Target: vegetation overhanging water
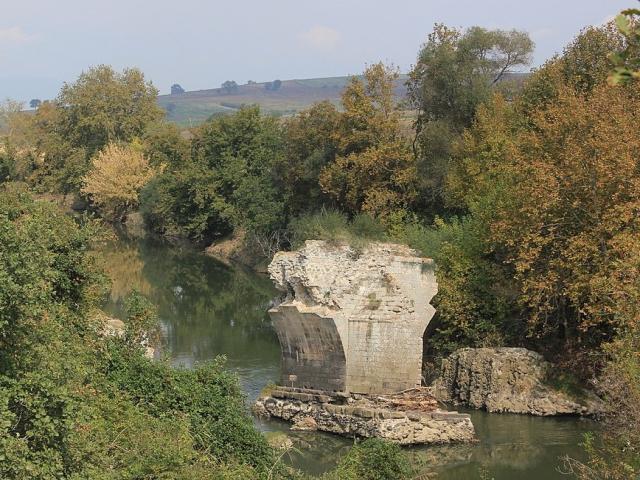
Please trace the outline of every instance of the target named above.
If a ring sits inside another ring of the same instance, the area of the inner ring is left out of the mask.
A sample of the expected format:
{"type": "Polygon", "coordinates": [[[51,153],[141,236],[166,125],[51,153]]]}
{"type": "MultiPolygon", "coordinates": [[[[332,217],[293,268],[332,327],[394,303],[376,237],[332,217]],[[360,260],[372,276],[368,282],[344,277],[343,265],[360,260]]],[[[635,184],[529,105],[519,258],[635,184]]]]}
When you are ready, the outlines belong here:
{"type": "MultiPolygon", "coordinates": [[[[132,289],[138,290],[151,300],[158,310],[162,335],[161,353],[168,355],[174,364],[188,367],[224,354],[229,368],[236,372],[250,403],[257,397],[264,386],[277,380],[279,372],[279,345],[266,311],[276,292],[268,278],[234,265],[227,265],[188,247],[171,245],[154,239],[136,240],[122,238],[104,248],[103,254],[113,286],[107,310],[117,316],[122,315],[122,301],[132,289]]],[[[414,448],[410,450],[415,461],[423,463],[426,470],[438,472],[437,478],[444,480],[476,477],[480,471],[497,480],[517,477],[523,480],[565,478],[560,472],[562,456],[582,457],[581,442],[582,434],[594,428],[594,422],[572,418],[543,418],[470,411],[480,442],[474,445],[452,445],[414,448]]],[[[334,466],[339,458],[349,450],[350,440],[322,433],[290,432],[287,424],[277,421],[257,421],[260,429],[266,432],[285,432],[293,440],[295,448],[288,459],[292,464],[310,473],[321,473],[334,466]]]]}

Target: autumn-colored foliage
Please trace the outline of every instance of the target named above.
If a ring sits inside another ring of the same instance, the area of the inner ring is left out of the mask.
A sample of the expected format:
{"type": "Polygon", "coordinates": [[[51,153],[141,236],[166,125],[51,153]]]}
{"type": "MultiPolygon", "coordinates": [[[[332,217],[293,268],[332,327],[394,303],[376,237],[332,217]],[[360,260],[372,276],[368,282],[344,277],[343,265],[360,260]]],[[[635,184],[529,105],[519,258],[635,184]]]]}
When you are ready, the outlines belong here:
{"type": "Polygon", "coordinates": [[[416,194],[415,182],[416,176],[415,160],[407,141],[401,134],[400,117],[393,98],[393,81],[398,76],[396,72],[380,63],[371,66],[364,72],[364,79],[353,78],[343,94],[342,101],[345,110],[340,119],[337,134],[338,157],[324,168],[319,178],[320,187],[337,202],[340,207],[353,214],[363,212],[382,218],[409,207],[416,194]]]}
{"type": "Polygon", "coordinates": [[[99,208],[106,218],[113,220],[122,220],[126,214],[138,205],[138,195],[143,186],[154,176],[155,172],[150,166],[147,159],[137,146],[121,146],[114,144],[109,144],[92,158],[92,168],[83,180],[82,192],[89,195],[94,204],[99,208]]]}
{"type": "Polygon", "coordinates": [[[562,57],[549,63],[530,80],[517,102],[508,102],[498,95],[479,109],[473,126],[463,134],[463,139],[447,178],[447,201],[455,208],[464,208],[486,228],[485,249],[496,263],[510,266],[517,288],[522,321],[526,323],[529,336],[551,351],[564,344],[563,352],[590,351],[612,338],[617,330],[638,319],[621,313],[621,301],[638,290],[635,252],[639,251],[640,172],[640,90],[637,84],[614,89],[606,84],[606,68],[581,68],[608,61],[599,54],[617,41],[609,26],[600,30],[588,29],[576,39],[562,57]]]}
{"type": "Polygon", "coordinates": [[[507,193],[508,203],[502,205],[492,226],[492,239],[507,249],[522,288],[522,300],[531,310],[531,326],[538,330],[560,330],[565,338],[577,337],[583,341],[599,341],[621,322],[616,297],[626,285],[620,274],[628,271],[630,255],[640,250],[640,217],[640,133],[637,126],[640,122],[640,90],[613,89],[601,84],[588,98],[568,89],[561,89],[556,102],[530,116],[532,127],[517,136],[517,152],[505,172],[511,179],[511,190],[507,193]]]}

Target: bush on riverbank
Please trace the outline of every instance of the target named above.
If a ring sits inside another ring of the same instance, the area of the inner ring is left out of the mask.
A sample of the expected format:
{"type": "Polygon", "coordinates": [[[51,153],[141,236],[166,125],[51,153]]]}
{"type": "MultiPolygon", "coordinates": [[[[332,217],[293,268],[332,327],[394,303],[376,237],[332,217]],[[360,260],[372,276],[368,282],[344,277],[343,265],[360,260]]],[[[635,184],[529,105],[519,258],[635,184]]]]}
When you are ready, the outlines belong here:
{"type": "Polygon", "coordinates": [[[130,326],[123,337],[102,338],[102,327],[91,313],[103,297],[103,277],[86,251],[94,232],[89,226],[79,226],[50,203],[34,201],[28,194],[7,190],[0,192],[0,419],[0,475],[4,478],[137,478],[146,477],[181,478],[259,478],[273,470],[276,459],[263,437],[256,430],[244,407],[243,398],[236,377],[225,371],[221,362],[199,367],[191,371],[174,369],[166,363],[154,363],[144,357],[140,342],[140,328],[148,326],[151,311],[139,301],[130,302],[130,326]]]}
{"type": "MultiPolygon", "coordinates": [[[[142,296],[134,295],[126,302],[128,317],[124,336],[103,337],[104,327],[93,313],[105,294],[104,277],[94,264],[88,247],[96,232],[90,224],[81,226],[49,202],[35,201],[27,193],[4,187],[0,192],[0,477],[10,479],[98,478],[110,479],[159,478],[248,480],[298,478],[302,475],[285,466],[255,427],[249,415],[236,376],[225,369],[223,358],[188,369],[173,368],[167,361],[152,361],[145,357],[141,341],[156,322],[153,308],[142,296]]],[[[394,460],[397,448],[379,444],[366,455],[351,461],[348,471],[369,472],[376,457],[385,462],[394,460]]],[[[392,462],[388,472],[401,471],[392,462]]]]}
{"type": "Polygon", "coordinates": [[[398,480],[409,479],[412,472],[407,456],[398,445],[392,444],[379,439],[371,438],[355,444],[344,458],[340,460],[336,469],[322,477],[325,480],[398,480]]]}

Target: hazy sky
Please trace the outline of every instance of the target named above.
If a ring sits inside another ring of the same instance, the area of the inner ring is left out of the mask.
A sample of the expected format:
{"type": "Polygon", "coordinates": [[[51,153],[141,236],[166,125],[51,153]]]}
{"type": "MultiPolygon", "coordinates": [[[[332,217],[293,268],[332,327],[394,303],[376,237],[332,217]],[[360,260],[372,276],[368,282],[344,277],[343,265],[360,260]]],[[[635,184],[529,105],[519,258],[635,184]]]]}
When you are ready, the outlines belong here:
{"type": "Polygon", "coordinates": [[[22,100],[54,97],[64,81],[73,81],[86,67],[103,63],[116,67],[135,66],[141,68],[162,93],[167,93],[171,84],[178,81],[187,91],[216,87],[230,78],[238,82],[330,76],[360,73],[365,64],[381,60],[395,63],[405,72],[414,61],[419,47],[436,21],[459,27],[478,25],[491,28],[527,30],[536,43],[535,64],[539,64],[563,47],[584,26],[603,22],[624,8],[638,5],[636,0],[392,0],[259,0],[0,0],[0,98],[9,97],[22,100]]]}

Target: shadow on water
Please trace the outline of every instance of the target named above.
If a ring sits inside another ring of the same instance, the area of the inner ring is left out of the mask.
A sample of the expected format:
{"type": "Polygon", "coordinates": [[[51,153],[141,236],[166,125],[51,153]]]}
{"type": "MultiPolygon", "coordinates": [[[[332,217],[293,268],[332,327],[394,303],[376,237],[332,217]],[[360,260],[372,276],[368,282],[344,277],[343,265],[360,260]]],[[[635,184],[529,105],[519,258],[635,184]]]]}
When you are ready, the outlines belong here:
{"type": "MultiPolygon", "coordinates": [[[[229,266],[202,254],[187,246],[175,246],[155,239],[133,240],[122,238],[101,250],[107,272],[112,279],[113,287],[106,309],[115,316],[123,316],[123,299],[133,289],[140,291],[156,305],[162,329],[163,351],[174,364],[188,367],[197,362],[209,360],[219,355],[227,355],[229,367],[237,373],[250,403],[266,385],[279,377],[279,345],[266,311],[276,291],[267,277],[233,266],[229,266]]],[[[569,478],[557,471],[562,455],[581,457],[580,441],[584,432],[594,429],[594,423],[573,418],[543,418],[515,415],[503,415],[472,411],[471,415],[480,441],[473,445],[419,447],[408,449],[416,464],[422,465],[429,478],[437,478],[442,480],[479,479],[481,469],[485,478],[528,480],[569,478]]],[[[291,432],[285,422],[256,420],[258,427],[264,432],[284,432],[293,440],[295,449],[287,461],[311,474],[321,473],[332,467],[348,450],[353,440],[315,432],[291,432]]]]}

